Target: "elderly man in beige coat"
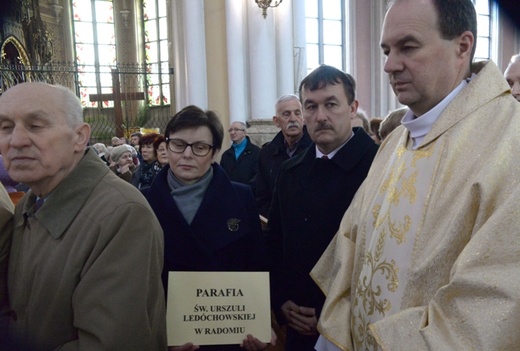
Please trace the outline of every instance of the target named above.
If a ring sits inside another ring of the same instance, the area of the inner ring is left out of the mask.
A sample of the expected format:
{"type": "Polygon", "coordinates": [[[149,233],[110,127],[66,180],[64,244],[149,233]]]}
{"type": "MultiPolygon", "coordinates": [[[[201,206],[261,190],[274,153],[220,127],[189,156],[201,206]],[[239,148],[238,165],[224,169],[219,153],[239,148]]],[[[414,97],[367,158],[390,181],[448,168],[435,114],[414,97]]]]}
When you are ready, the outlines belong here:
{"type": "Polygon", "coordinates": [[[66,88],[39,83],[23,83],[10,88],[0,96],[0,150],[11,178],[28,185],[31,189],[16,207],[13,222],[13,232],[8,271],[8,286],[10,317],[8,322],[10,342],[18,349],[39,350],[166,350],[164,299],[160,276],[162,269],[163,245],[161,228],[153,212],[142,195],[136,189],[113,174],[86,145],[90,135],[90,125],[83,123],[81,105],[75,95],[66,88]]]}
{"type": "Polygon", "coordinates": [[[0,182],[0,348],[4,342],[6,327],[6,322],[5,318],[8,311],[7,300],[7,266],[12,230],[11,226],[14,206],[4,186],[0,182]]]}

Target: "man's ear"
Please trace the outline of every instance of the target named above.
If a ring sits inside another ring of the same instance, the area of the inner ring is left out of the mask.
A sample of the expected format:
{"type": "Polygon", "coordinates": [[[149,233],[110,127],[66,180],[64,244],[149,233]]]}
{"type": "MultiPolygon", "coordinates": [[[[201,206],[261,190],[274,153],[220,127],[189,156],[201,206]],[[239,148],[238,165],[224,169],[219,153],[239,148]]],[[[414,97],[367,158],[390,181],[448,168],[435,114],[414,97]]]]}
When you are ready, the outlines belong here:
{"type": "Polygon", "coordinates": [[[355,115],[357,112],[359,104],[359,101],[358,100],[354,100],[354,101],[350,106],[350,111],[351,115],[355,115]]]}
{"type": "Polygon", "coordinates": [[[277,116],[273,116],[273,122],[275,125],[276,126],[279,128],[280,128],[278,120],[278,117],[277,116]]]}
{"type": "Polygon", "coordinates": [[[84,123],[75,128],[75,133],[76,139],[74,143],[74,147],[76,151],[83,152],[90,138],[91,130],[90,124],[84,123]]]}
{"type": "Polygon", "coordinates": [[[475,39],[472,32],[470,31],[464,31],[460,36],[458,42],[458,54],[461,58],[464,57],[471,57],[472,51],[475,44],[475,39]]]}

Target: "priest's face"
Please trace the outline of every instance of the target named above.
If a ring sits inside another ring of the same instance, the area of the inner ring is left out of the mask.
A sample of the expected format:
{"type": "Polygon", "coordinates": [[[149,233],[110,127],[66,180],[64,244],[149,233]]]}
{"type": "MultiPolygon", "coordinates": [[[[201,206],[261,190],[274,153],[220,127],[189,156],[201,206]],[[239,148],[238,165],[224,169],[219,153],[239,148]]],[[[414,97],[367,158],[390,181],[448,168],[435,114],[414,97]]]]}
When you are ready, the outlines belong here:
{"type": "Polygon", "coordinates": [[[334,150],[350,138],[352,132],[351,119],[356,113],[358,105],[357,99],[349,103],[343,84],[329,84],[320,89],[312,90],[304,88],[302,90],[303,112],[305,124],[311,138],[316,144],[321,152],[327,154],[334,150]]]}
{"type": "Polygon", "coordinates": [[[410,108],[417,117],[424,114],[436,105],[461,83],[467,73],[469,65],[469,55],[473,42],[468,43],[468,33],[473,37],[470,32],[465,32],[460,36],[450,40],[443,39],[439,29],[437,12],[431,0],[402,0],[397,2],[390,8],[385,17],[381,38],[381,47],[386,58],[384,70],[388,73],[391,85],[399,101],[410,108]]]}

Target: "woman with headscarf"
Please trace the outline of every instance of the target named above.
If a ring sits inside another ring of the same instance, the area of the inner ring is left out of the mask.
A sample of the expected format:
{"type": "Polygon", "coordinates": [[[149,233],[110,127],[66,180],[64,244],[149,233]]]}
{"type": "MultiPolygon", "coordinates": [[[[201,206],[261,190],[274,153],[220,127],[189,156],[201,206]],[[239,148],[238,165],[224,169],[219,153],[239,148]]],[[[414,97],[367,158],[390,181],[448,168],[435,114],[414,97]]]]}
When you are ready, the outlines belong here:
{"type": "Polygon", "coordinates": [[[135,166],[133,161],[132,154],[131,146],[124,144],[125,145],[120,145],[112,149],[110,153],[110,157],[113,163],[109,167],[117,176],[126,181],[130,182],[132,178],[132,174],[135,169],[135,166]]]}

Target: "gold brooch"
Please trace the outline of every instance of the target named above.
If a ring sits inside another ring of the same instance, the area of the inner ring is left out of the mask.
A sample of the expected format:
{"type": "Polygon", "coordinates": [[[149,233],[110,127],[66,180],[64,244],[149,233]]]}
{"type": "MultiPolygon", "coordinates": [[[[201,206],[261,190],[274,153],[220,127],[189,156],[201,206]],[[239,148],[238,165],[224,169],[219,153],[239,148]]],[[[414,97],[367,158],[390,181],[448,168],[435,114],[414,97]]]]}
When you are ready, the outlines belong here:
{"type": "Polygon", "coordinates": [[[239,227],[239,223],[241,220],[236,218],[232,218],[227,221],[228,230],[233,231],[233,232],[238,231],[239,227]]]}

